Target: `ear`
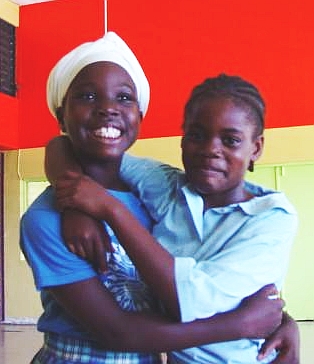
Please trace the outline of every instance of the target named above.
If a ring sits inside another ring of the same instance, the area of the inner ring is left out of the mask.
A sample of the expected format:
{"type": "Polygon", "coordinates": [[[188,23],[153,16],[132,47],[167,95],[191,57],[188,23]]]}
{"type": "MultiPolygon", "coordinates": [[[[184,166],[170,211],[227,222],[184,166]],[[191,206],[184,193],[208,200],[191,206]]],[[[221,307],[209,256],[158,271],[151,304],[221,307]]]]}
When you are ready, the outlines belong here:
{"type": "Polygon", "coordinates": [[[140,112],[140,122],[144,121],[143,120],[143,114],[141,110],[140,112]]]}
{"type": "Polygon", "coordinates": [[[66,129],[63,116],[63,107],[59,107],[56,111],[56,115],[59,125],[60,128],[62,132],[66,133],[66,129]]]}
{"type": "Polygon", "coordinates": [[[181,138],[180,144],[181,150],[183,148],[184,138],[184,134],[181,138]]]}
{"type": "Polygon", "coordinates": [[[264,136],[262,135],[260,135],[256,137],[253,143],[254,143],[255,147],[251,156],[248,168],[249,171],[253,172],[254,168],[254,162],[256,162],[262,154],[264,145],[264,136]]]}

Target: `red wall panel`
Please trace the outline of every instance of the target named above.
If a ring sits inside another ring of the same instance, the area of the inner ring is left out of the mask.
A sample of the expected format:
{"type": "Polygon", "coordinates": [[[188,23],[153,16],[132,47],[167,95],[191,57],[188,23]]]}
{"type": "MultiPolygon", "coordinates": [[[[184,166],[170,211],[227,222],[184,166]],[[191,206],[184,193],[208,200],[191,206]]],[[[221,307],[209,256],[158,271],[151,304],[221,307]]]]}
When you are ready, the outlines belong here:
{"type": "Polygon", "coordinates": [[[2,93],[0,93],[0,151],[18,148],[19,142],[18,116],[18,100],[15,98],[2,93]]]}
{"type": "MultiPolygon", "coordinates": [[[[267,102],[267,128],[275,128],[313,124],[312,92],[314,83],[314,32],[312,4],[310,0],[297,1],[267,0],[256,2],[249,0],[179,0],[150,2],[142,0],[108,0],[108,29],[115,31],[123,37],[135,51],[144,67],[151,84],[151,104],[140,134],[142,138],[180,135],[183,106],[192,87],[207,77],[222,72],[241,75],[255,83],[261,90],[267,102]]],[[[104,0],[56,0],[49,2],[20,7],[20,26],[17,33],[17,70],[18,92],[16,99],[0,95],[0,145],[2,149],[36,147],[42,146],[60,131],[48,111],[45,98],[46,79],[51,68],[63,54],[81,42],[97,38],[104,33],[104,0]]]]}
{"type": "Polygon", "coordinates": [[[50,114],[46,105],[46,81],[50,70],[58,59],[75,46],[83,42],[100,37],[104,32],[104,0],[56,0],[56,1],[24,6],[20,7],[20,26],[18,34],[18,77],[19,119],[20,137],[19,144],[20,148],[44,146],[51,137],[59,132],[56,122],[50,114]]]}
{"type": "Polygon", "coordinates": [[[250,80],[260,88],[267,102],[267,128],[275,128],[313,124],[312,92],[314,83],[314,39],[313,6],[310,0],[299,1],[267,0],[257,2],[249,0],[194,0],[182,0],[146,2],[142,0],[134,0],[127,2],[120,0],[108,0],[108,29],[116,31],[127,40],[134,49],[144,66],[151,83],[152,95],[150,109],[142,128],[141,137],[153,137],[179,135],[183,106],[192,87],[207,77],[223,72],[231,74],[238,74],[250,80]]]}

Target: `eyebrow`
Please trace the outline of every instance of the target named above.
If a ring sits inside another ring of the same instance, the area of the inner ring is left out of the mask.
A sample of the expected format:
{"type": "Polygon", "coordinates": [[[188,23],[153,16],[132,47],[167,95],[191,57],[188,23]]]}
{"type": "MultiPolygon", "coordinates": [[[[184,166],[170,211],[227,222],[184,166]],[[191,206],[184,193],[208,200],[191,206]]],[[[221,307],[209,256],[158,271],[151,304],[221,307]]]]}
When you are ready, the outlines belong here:
{"type": "Polygon", "coordinates": [[[119,84],[118,86],[125,87],[135,92],[137,92],[137,89],[135,85],[126,83],[121,83],[123,84],[119,84]]]}
{"type": "Polygon", "coordinates": [[[243,134],[243,131],[235,128],[226,128],[222,130],[226,132],[236,133],[243,134]]]}
{"type": "MultiPolygon", "coordinates": [[[[116,85],[115,84],[115,88],[124,88],[129,90],[137,94],[137,91],[136,86],[130,83],[121,83],[116,85]]],[[[91,81],[86,82],[82,81],[83,82],[78,82],[74,84],[74,87],[77,88],[91,87],[91,88],[100,86],[94,82],[89,82],[91,81]]]]}
{"type": "MultiPolygon", "coordinates": [[[[197,122],[195,122],[193,123],[188,125],[189,129],[196,129],[205,130],[206,128],[201,124],[197,122]]],[[[236,128],[235,128],[229,127],[231,128],[225,128],[221,130],[224,132],[234,133],[243,134],[243,131],[236,128]]]]}

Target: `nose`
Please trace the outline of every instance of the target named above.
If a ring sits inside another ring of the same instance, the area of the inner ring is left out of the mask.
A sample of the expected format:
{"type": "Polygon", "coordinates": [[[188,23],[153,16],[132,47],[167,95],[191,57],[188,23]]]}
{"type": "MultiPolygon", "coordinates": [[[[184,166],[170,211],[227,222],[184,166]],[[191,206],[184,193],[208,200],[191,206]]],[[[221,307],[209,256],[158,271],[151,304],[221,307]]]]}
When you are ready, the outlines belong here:
{"type": "Polygon", "coordinates": [[[105,98],[101,100],[100,99],[97,105],[97,112],[102,115],[116,115],[119,113],[118,109],[118,105],[116,101],[109,98],[105,98]]]}
{"type": "Polygon", "coordinates": [[[209,157],[219,157],[221,154],[221,143],[219,139],[220,138],[213,137],[209,137],[204,140],[204,141],[202,149],[202,154],[209,157]]]}

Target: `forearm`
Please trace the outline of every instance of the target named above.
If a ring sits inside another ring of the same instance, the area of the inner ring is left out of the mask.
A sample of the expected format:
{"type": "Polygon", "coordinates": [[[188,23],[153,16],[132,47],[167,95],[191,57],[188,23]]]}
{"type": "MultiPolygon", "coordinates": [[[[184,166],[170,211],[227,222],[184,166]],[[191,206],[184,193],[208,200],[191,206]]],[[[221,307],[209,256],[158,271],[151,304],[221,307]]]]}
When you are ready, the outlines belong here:
{"type": "Polygon", "coordinates": [[[177,295],[174,274],[174,259],[153,237],[124,206],[120,202],[108,195],[104,210],[104,215],[105,219],[113,229],[119,241],[124,247],[133,262],[146,282],[163,303],[170,314],[176,319],[180,319],[180,312],[177,295]]]}
{"type": "Polygon", "coordinates": [[[199,320],[188,324],[174,323],[161,316],[132,312],[123,311],[117,304],[112,297],[95,278],[95,279],[55,288],[51,290],[58,301],[76,320],[82,324],[101,345],[105,349],[111,350],[128,351],[157,352],[175,350],[214,342],[227,341],[244,337],[247,333],[243,331],[247,326],[237,311],[219,314],[209,319],[199,320]]]}
{"type": "Polygon", "coordinates": [[[123,333],[118,333],[121,339],[117,347],[111,348],[117,350],[132,350],[137,351],[148,350],[156,352],[178,350],[190,347],[198,346],[218,342],[223,342],[242,338],[243,336],[240,329],[241,325],[237,316],[234,312],[218,314],[209,319],[197,320],[190,323],[176,323],[162,322],[149,316],[149,324],[146,317],[137,315],[138,314],[129,314],[127,321],[127,331],[123,330],[123,333]],[[136,327],[136,335],[134,335],[134,327],[136,327]]]}
{"type": "Polygon", "coordinates": [[[78,173],[82,173],[82,170],[76,158],[75,158],[69,138],[65,136],[60,136],[51,140],[47,145],[45,151],[45,170],[46,176],[50,183],[54,186],[56,185],[56,181],[61,177],[68,171],[73,171],[78,173]]]}

